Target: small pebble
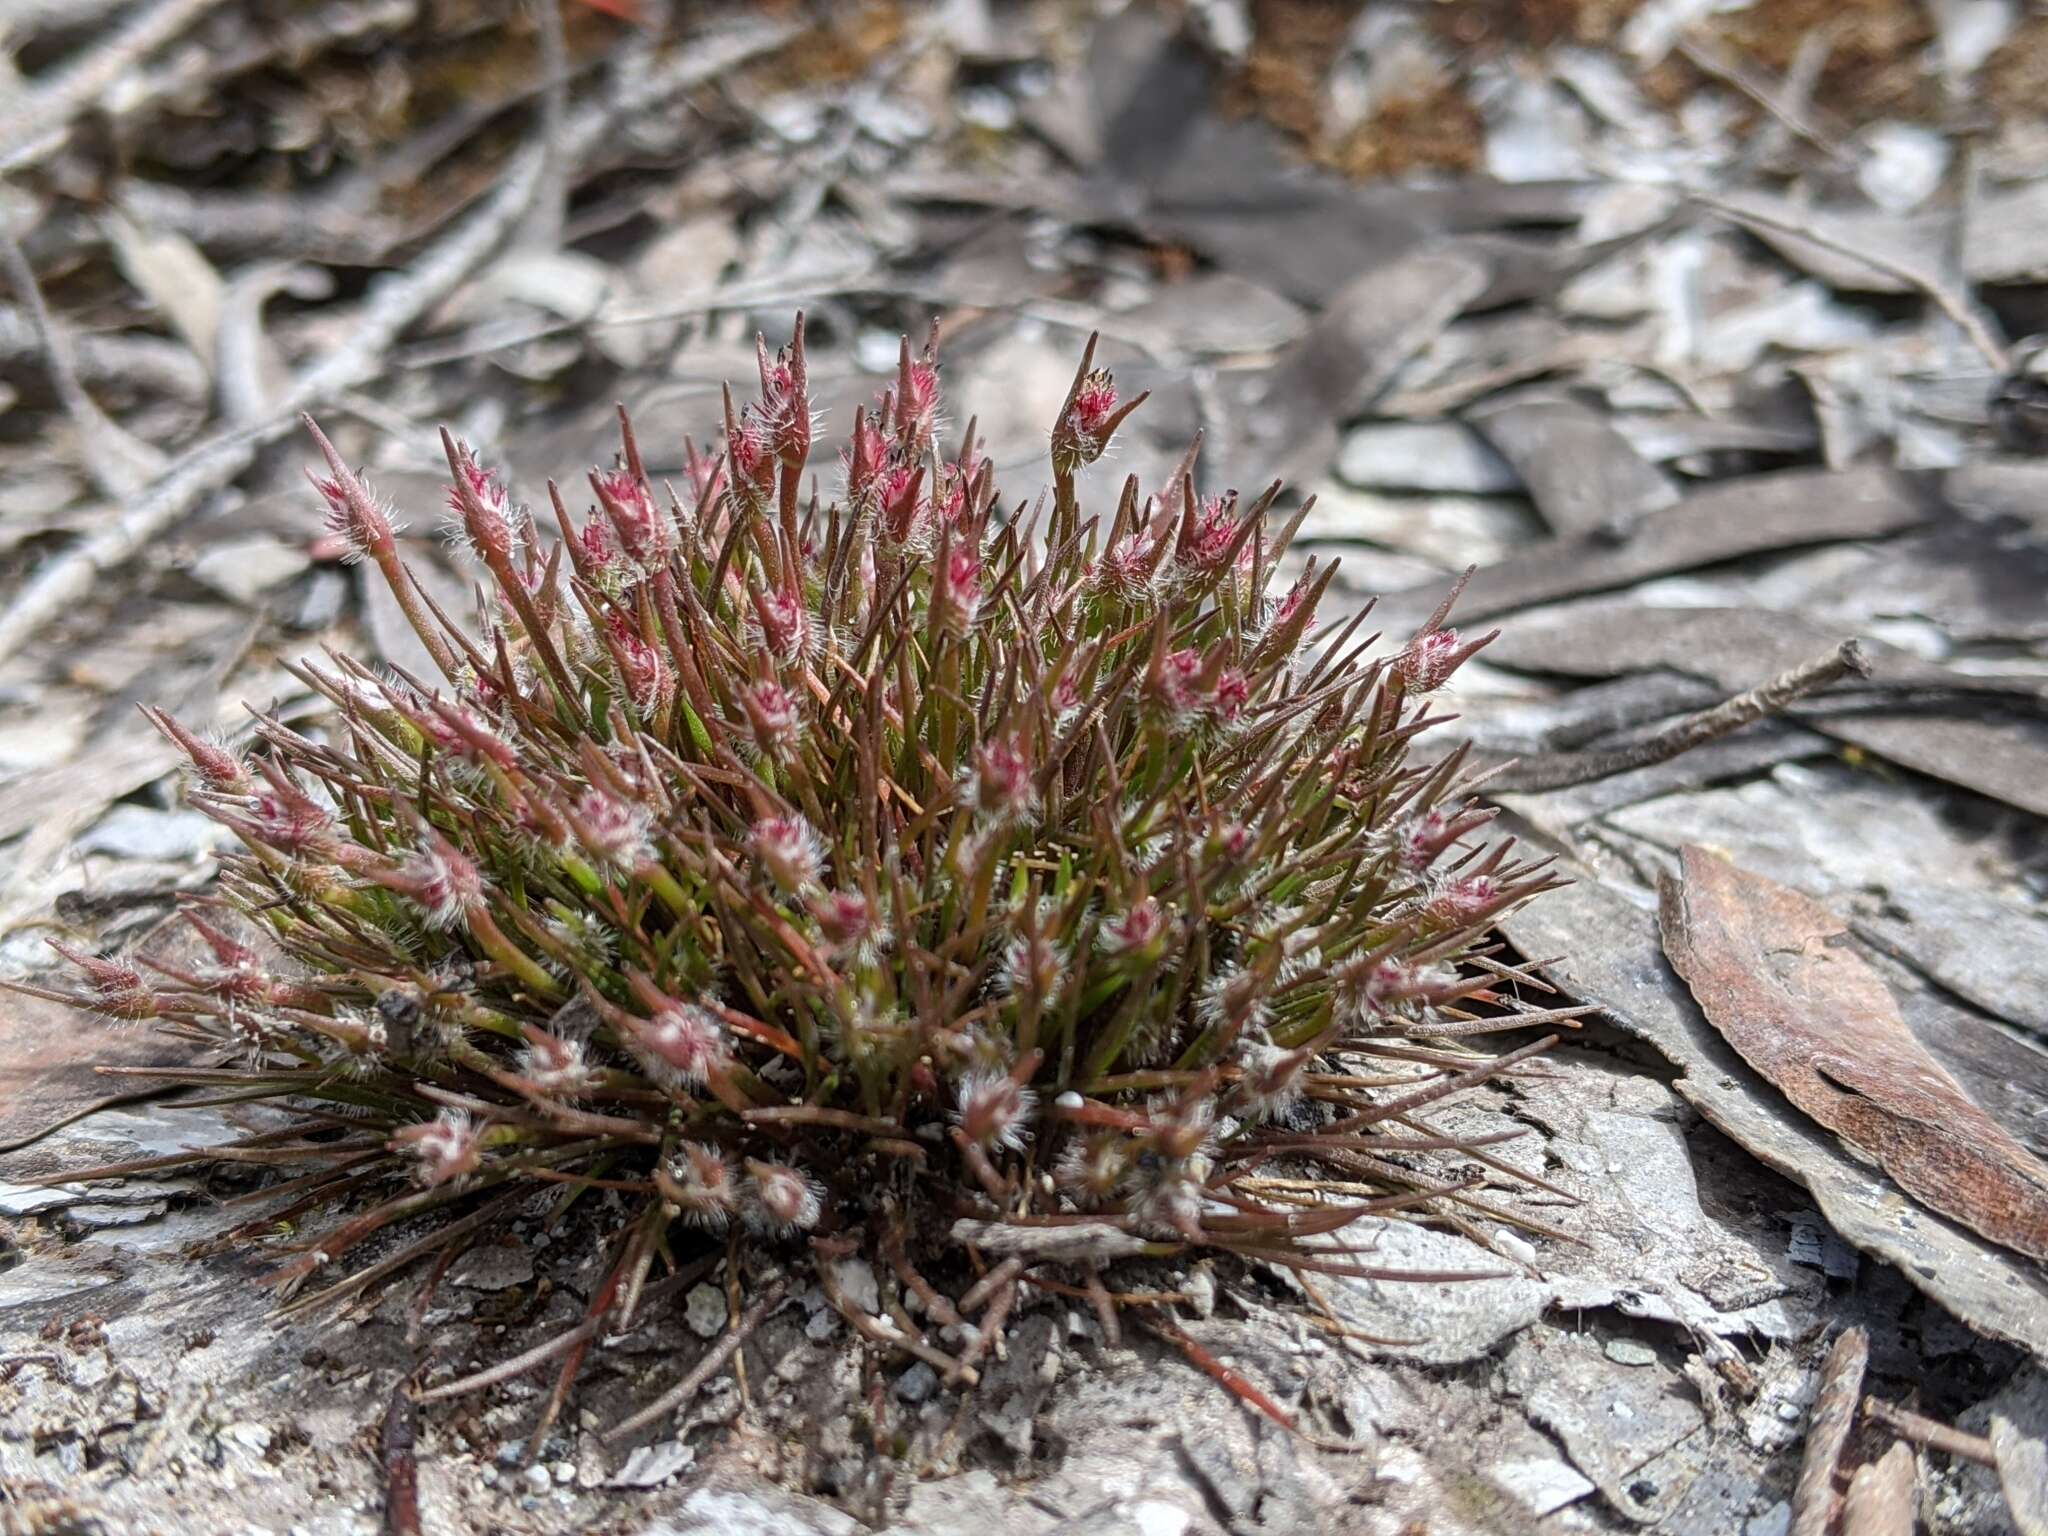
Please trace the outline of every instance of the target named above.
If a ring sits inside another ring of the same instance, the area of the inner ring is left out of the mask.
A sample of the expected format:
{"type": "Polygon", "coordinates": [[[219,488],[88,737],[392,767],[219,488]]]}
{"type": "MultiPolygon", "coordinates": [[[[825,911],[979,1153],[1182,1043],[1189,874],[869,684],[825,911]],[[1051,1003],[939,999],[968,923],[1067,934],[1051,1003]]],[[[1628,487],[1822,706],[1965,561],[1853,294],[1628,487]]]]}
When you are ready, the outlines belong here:
{"type": "Polygon", "coordinates": [[[728,1317],[728,1305],[723,1292],[709,1284],[699,1284],[688,1293],[685,1303],[685,1321],[690,1330],[702,1338],[710,1339],[722,1330],[728,1317]]]}
{"type": "Polygon", "coordinates": [[[1495,1237],[1496,1245],[1503,1254],[1523,1264],[1534,1265],[1538,1253],[1532,1245],[1508,1229],[1499,1229],[1495,1237]]]}
{"type": "Polygon", "coordinates": [[[1610,1361],[1627,1366],[1648,1366],[1656,1364],[1658,1358],[1654,1350],[1638,1341],[1624,1338],[1614,1338],[1606,1342],[1602,1350],[1610,1361]]]}
{"type": "Polygon", "coordinates": [[[524,1469],[521,1476],[528,1489],[536,1493],[548,1491],[554,1484],[549,1470],[544,1466],[537,1464],[524,1469]]]}
{"type": "Polygon", "coordinates": [[[907,1369],[894,1383],[893,1391],[898,1398],[907,1403],[920,1403],[929,1399],[937,1389],[938,1379],[932,1366],[920,1360],[907,1369]]]}

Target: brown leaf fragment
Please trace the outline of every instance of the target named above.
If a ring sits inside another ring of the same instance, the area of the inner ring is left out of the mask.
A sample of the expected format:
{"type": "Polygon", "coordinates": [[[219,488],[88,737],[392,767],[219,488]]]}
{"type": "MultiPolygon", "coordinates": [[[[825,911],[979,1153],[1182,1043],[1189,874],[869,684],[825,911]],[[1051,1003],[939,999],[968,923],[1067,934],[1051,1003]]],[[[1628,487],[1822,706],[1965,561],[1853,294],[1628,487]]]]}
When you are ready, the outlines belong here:
{"type": "Polygon", "coordinates": [[[1917,1506],[1916,1459],[1910,1445],[1895,1443],[1879,1461],[1857,1468],[1843,1503],[1842,1536],[1913,1536],[1917,1506]]]}
{"type": "Polygon", "coordinates": [[[1854,1419],[1869,1354],[1868,1336],[1862,1328],[1852,1327],[1843,1332],[1832,1347],[1823,1367],[1792,1500],[1791,1536],[1825,1536],[1839,1501],[1835,1486],[1836,1471],[1854,1419]]]}
{"type": "Polygon", "coordinates": [[[1745,870],[1700,846],[1681,849],[1681,877],[1664,884],[1660,913],[1664,951],[1718,1031],[1749,1064],[1780,1088],[1796,1107],[1879,1165],[1907,1194],[1983,1236],[2037,1259],[2048,1259],[2048,1169],[1991,1119],[1914,1039],[1883,980],[1848,947],[1844,924],[1812,899],[1745,870]]]}

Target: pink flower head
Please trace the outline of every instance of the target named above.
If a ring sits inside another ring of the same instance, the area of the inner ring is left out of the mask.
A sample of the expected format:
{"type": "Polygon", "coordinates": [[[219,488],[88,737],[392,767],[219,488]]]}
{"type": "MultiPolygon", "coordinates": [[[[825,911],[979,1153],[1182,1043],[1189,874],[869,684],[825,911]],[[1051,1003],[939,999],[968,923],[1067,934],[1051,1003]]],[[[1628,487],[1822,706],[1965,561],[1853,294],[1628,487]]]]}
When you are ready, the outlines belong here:
{"type": "Polygon", "coordinates": [[[1042,931],[1014,937],[1006,951],[1002,979],[1003,987],[1012,995],[1032,999],[1042,1005],[1057,993],[1066,968],[1063,955],[1054,940],[1042,931]]]}
{"type": "Polygon", "coordinates": [[[1118,957],[1148,957],[1165,938],[1169,922],[1161,903],[1149,896],[1102,923],[1098,931],[1098,942],[1104,953],[1118,957]]]}
{"type": "Polygon", "coordinates": [[[1270,623],[1270,632],[1286,631],[1306,609],[1307,617],[1302,619],[1302,628],[1313,620],[1313,609],[1309,601],[1315,578],[1311,573],[1304,573],[1291,587],[1274,611],[1270,623]]]}
{"type": "Polygon", "coordinates": [[[998,1147],[1012,1151],[1021,1150],[1036,1108],[1036,1094],[1015,1082],[1010,1075],[987,1068],[968,1071],[959,1082],[957,1106],[951,1117],[972,1141],[985,1149],[998,1147]]]}
{"type": "Polygon", "coordinates": [[[803,817],[792,816],[766,818],[756,822],[749,836],[750,848],[760,868],[779,889],[792,894],[813,890],[820,884],[826,850],[819,835],[803,817]]]}
{"type": "Polygon", "coordinates": [[[735,491],[749,504],[758,507],[766,501],[773,488],[776,464],[769,433],[750,410],[742,415],[728,434],[727,445],[735,491]]]}
{"type": "Polygon", "coordinates": [[[857,409],[849,448],[842,451],[841,460],[844,469],[846,497],[849,503],[863,503],[867,492],[875,485],[889,456],[888,441],[864,409],[857,409]]]}
{"type": "Polygon", "coordinates": [[[858,890],[840,890],[813,899],[810,909],[824,937],[838,955],[861,954],[875,948],[885,937],[872,903],[858,890]]]}
{"type": "Polygon", "coordinates": [[[942,468],[937,476],[930,503],[930,518],[937,527],[950,528],[959,522],[968,505],[969,482],[966,473],[956,468],[942,468]]]}
{"type": "Polygon", "coordinates": [[[1200,712],[1209,700],[1203,686],[1204,660],[1199,650],[1188,646],[1166,655],[1153,683],[1157,701],[1174,717],[1190,717],[1200,712]]]}
{"type": "Polygon", "coordinates": [[[758,641],[771,656],[784,663],[793,663],[812,653],[817,638],[810,613],[799,592],[755,587],[750,590],[757,621],[758,641]]]}
{"type": "Polygon", "coordinates": [[[1081,687],[1078,667],[1069,667],[1062,674],[1052,690],[1050,703],[1055,716],[1062,719],[1081,707],[1082,702],[1081,687]]]}
{"type": "Polygon", "coordinates": [[[1210,832],[1210,847],[1221,857],[1232,861],[1241,860],[1251,852],[1256,840],[1253,829],[1238,821],[1219,821],[1210,832]]]}
{"type": "Polygon", "coordinates": [[[330,838],[333,819],[329,811],[279,777],[271,789],[249,797],[246,829],[256,840],[282,852],[296,854],[322,848],[330,838]]]}
{"type": "Polygon", "coordinates": [[[1459,633],[1454,628],[1434,629],[1419,637],[1393,661],[1392,670],[1410,693],[1420,694],[1432,692],[1443,686],[1462,659],[1459,633]]]}
{"type": "Polygon", "coordinates": [[[415,1174],[421,1185],[432,1188],[477,1171],[481,1163],[481,1131],[466,1112],[447,1108],[432,1120],[408,1125],[398,1130],[387,1145],[393,1152],[410,1152],[416,1160],[415,1174]]]}
{"type": "Polygon", "coordinates": [[[611,646],[626,693],[642,716],[652,716],[674,697],[675,679],[666,657],[655,647],[646,641],[636,627],[616,618],[612,626],[611,646]]]}
{"type": "Polygon", "coordinates": [[[1225,724],[1236,724],[1249,702],[1249,684],[1242,672],[1234,668],[1225,668],[1219,673],[1209,701],[1209,708],[1218,720],[1225,724]]]}
{"type": "Polygon", "coordinates": [[[757,335],[757,356],[761,386],[759,416],[767,432],[772,449],[785,467],[800,468],[809,454],[813,426],[808,388],[802,315],[798,316],[791,346],[779,350],[772,363],[767,356],[765,341],[757,335]]]}
{"type": "Polygon", "coordinates": [[[508,494],[497,475],[481,466],[467,443],[455,443],[452,457],[456,479],[447,492],[450,534],[468,547],[480,558],[495,567],[508,561],[519,541],[511,519],[508,494]]]}
{"type": "Polygon", "coordinates": [[[699,1087],[714,1072],[722,1069],[729,1055],[728,1033],[722,1022],[707,1009],[692,1003],[674,1003],[658,1010],[653,1017],[632,1024],[638,1054],[657,1078],[669,1086],[699,1087]]]}
{"type": "Polygon", "coordinates": [[[1346,965],[1336,973],[1337,994],[1342,1013],[1354,1020],[1369,1025],[1391,1017],[1412,1015],[1417,1009],[1443,1001],[1457,993],[1459,982],[1453,973],[1412,965],[1390,958],[1363,960],[1346,965]]]}
{"type": "Polygon", "coordinates": [[[745,1165],[748,1175],[746,1207],[748,1224],[768,1235],[787,1236],[814,1228],[823,1213],[823,1187],[810,1175],[790,1165],[747,1159],[745,1165]]]}
{"type": "Polygon", "coordinates": [[[647,852],[647,819],[643,809],[594,786],[579,796],[574,808],[574,818],[579,839],[589,854],[601,862],[618,867],[631,866],[647,852]]]}
{"type": "Polygon", "coordinates": [[[421,909],[426,924],[433,929],[448,929],[462,922],[469,913],[485,905],[485,884],[478,867],[436,830],[428,829],[423,845],[396,869],[377,876],[381,883],[405,896],[421,909]]]}
{"type": "Polygon", "coordinates": [[[985,818],[1002,821],[1028,816],[1035,807],[1036,791],[1031,763],[1016,737],[991,742],[977,749],[969,782],[969,797],[975,810],[985,818]]]}
{"type": "Polygon", "coordinates": [[[700,1142],[684,1141],[666,1170],[673,1187],[664,1190],[681,1209],[684,1221],[711,1230],[723,1230],[740,1205],[740,1184],[727,1158],[715,1148],[700,1142]]]}
{"type": "Polygon", "coordinates": [[[1091,336],[1074,380],[1051,434],[1051,450],[1056,476],[1071,477],[1080,467],[1096,462],[1108,448],[1118,426],[1145,400],[1144,393],[1125,403],[1120,401],[1110,372],[1093,366],[1096,338],[1091,336]]]}
{"type": "Polygon", "coordinates": [[[1397,835],[1397,857],[1402,868],[1411,873],[1423,873],[1451,846],[1492,819],[1494,813],[1488,809],[1469,805],[1454,814],[1447,814],[1440,808],[1434,808],[1409,820],[1397,835]]]}
{"type": "Polygon", "coordinates": [[[576,550],[591,579],[600,586],[610,589],[627,583],[632,573],[631,563],[619,541],[618,534],[609,520],[601,515],[592,515],[577,533],[576,550]]]}
{"type": "Polygon", "coordinates": [[[906,336],[900,348],[898,373],[894,395],[885,395],[882,408],[885,421],[892,414],[898,444],[913,457],[921,457],[931,448],[941,424],[941,382],[936,353],[937,333],[936,326],[921,356],[913,359],[906,336]]]}
{"type": "Polygon", "coordinates": [[[1128,1137],[1116,1132],[1099,1131],[1069,1143],[1054,1171],[1055,1182],[1084,1206],[1100,1206],[1112,1200],[1123,1187],[1132,1170],[1132,1144],[1128,1137]]]}
{"type": "Polygon", "coordinates": [[[209,790],[225,793],[241,793],[246,791],[250,781],[245,767],[238,755],[217,743],[200,736],[163,710],[145,707],[143,713],[156,729],[175,743],[185,754],[202,785],[209,790]]]}
{"type": "Polygon", "coordinates": [[[1092,590],[1118,601],[1135,604],[1154,595],[1158,561],[1158,545],[1145,532],[1127,534],[1115,542],[1089,567],[1088,578],[1092,590]]]}
{"type": "Polygon", "coordinates": [[[621,468],[592,476],[592,483],[602,511],[616,534],[620,550],[644,572],[651,574],[666,564],[677,540],[672,516],[657,506],[647,485],[628,468],[621,468]]]}
{"type": "Polygon", "coordinates": [[[157,1016],[158,1006],[154,994],[137,968],[125,962],[88,955],[50,940],[51,947],[83,975],[92,1008],[111,1018],[126,1020],[142,1020],[157,1016]]]}
{"type": "Polygon", "coordinates": [[[391,544],[401,525],[393,519],[388,508],[377,500],[364,478],[350,473],[346,478],[339,474],[329,478],[309,477],[326,504],[323,527],[341,548],[340,558],[346,563],[356,563],[367,554],[391,544]]]}
{"type": "MultiPolygon", "coordinates": [[[[1203,502],[1191,523],[1185,529],[1174,556],[1176,573],[1184,578],[1199,580],[1217,575],[1232,558],[1232,548],[1240,533],[1235,495],[1224,497],[1212,497],[1203,502]]],[[[1236,550],[1235,561],[1240,571],[1248,571],[1253,563],[1252,541],[1248,537],[1236,550]]]]}
{"type": "Polygon", "coordinates": [[[940,607],[945,625],[955,636],[964,636],[976,622],[982,601],[982,561],[972,545],[964,541],[952,546],[940,564],[933,585],[933,602],[940,607]]]}
{"type": "Polygon", "coordinates": [[[873,482],[883,530],[890,545],[898,549],[922,544],[930,535],[931,510],[929,501],[922,496],[925,471],[923,465],[898,453],[882,466],[873,482]]]}
{"type": "Polygon", "coordinates": [[[741,691],[740,701],[759,751],[772,760],[783,760],[793,753],[800,739],[803,727],[803,717],[797,695],[775,681],[761,681],[741,691]]]}
{"type": "Polygon", "coordinates": [[[519,1061],[521,1075],[538,1091],[552,1097],[574,1097],[588,1090],[596,1081],[580,1041],[560,1037],[529,1024],[525,1030],[527,1044],[521,1051],[519,1061]]]}
{"type": "Polygon", "coordinates": [[[1105,369],[1091,369],[1077,381],[1068,404],[1053,432],[1053,453],[1056,463],[1069,470],[1096,462],[1108,448],[1111,435],[1121,418],[1113,376],[1105,369]]]}
{"type": "Polygon", "coordinates": [[[1448,927],[1463,927],[1492,913],[1501,904],[1502,892],[1499,883],[1489,876],[1475,875],[1443,880],[1425,899],[1423,910],[1429,918],[1448,927]]]}
{"type": "Polygon", "coordinates": [[[1285,1051],[1264,1039],[1248,1038],[1239,1045],[1237,1060],[1241,1070],[1240,1089],[1245,1109],[1254,1117],[1270,1117],[1284,1112],[1301,1096],[1300,1076],[1314,1053],[1306,1049],[1285,1051]]]}

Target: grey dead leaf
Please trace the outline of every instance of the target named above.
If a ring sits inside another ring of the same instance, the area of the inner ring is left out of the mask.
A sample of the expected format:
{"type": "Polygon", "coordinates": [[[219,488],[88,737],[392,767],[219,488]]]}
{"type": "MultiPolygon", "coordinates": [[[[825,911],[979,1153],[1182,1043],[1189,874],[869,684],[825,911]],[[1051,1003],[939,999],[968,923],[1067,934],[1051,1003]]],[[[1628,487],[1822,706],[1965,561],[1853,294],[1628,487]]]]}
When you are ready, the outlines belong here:
{"type": "Polygon", "coordinates": [[[188,239],[176,233],[144,228],[121,211],[108,211],[102,221],[122,274],[162,312],[166,320],[210,371],[214,368],[227,285],[206,255],[188,239]]]}
{"type": "Polygon", "coordinates": [[[1468,417],[1502,457],[1513,465],[1554,535],[1565,536],[1593,533],[1626,534],[1648,516],[1677,504],[1680,494],[1660,470],[1643,459],[1610,422],[1608,414],[1568,398],[1530,394],[1495,401],[1470,413],[1468,417]]]}
{"type": "MultiPolygon", "coordinates": [[[[1625,587],[1644,580],[1756,554],[1849,538],[1872,538],[1917,526],[1935,516],[1935,509],[1907,478],[1885,469],[1861,468],[1840,473],[1796,471],[1746,477],[1693,494],[1667,516],[1653,517],[1623,543],[1592,534],[1560,539],[1476,573],[1458,602],[1456,616],[1467,624],[1538,604],[1625,587]]],[[[1412,591],[1391,594],[1378,611],[1378,619],[1391,633],[1413,630],[1441,601],[1441,584],[1433,582],[1412,591]]]]}
{"type": "Polygon", "coordinates": [[[1991,1239],[2037,1259],[2048,1258],[2048,1165],[2044,1165],[1984,1113],[1913,1037],[1883,981],[1846,946],[1847,930],[1826,908],[1796,892],[1748,872],[1702,847],[1688,846],[1681,852],[1681,877],[1665,885],[1660,906],[1665,952],[1721,1035],[1801,1110],[1883,1167],[1913,1198],[1991,1239]]]}
{"type": "Polygon", "coordinates": [[[2017,1343],[2048,1358],[2048,1281],[2040,1267],[1959,1227],[1919,1217],[1886,1178],[1848,1155],[1841,1142],[1786,1106],[1712,1027],[1663,954],[1656,915],[1569,856],[1558,867],[1573,883],[1502,919],[1501,930],[1521,954],[1562,957],[1535,967],[1536,973],[1574,998],[1602,1003],[1608,1018],[1626,1033],[1651,1045],[1682,1071],[1674,1088],[1712,1124],[1756,1158],[1809,1191],[1832,1230],[1851,1246],[1885,1261],[1974,1330],[2017,1343]],[[1589,932],[1602,936],[1597,946],[1584,943],[1589,932]]]}

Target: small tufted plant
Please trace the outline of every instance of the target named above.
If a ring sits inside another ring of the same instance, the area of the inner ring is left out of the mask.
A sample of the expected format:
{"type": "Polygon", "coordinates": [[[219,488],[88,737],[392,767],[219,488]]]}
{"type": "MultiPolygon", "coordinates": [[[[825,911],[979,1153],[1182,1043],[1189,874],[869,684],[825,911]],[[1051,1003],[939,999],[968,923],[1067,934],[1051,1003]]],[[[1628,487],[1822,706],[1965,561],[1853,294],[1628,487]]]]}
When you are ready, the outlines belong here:
{"type": "Polygon", "coordinates": [[[563,1219],[604,1250],[585,1326],[437,1395],[561,1359],[550,1422],[587,1349],[716,1253],[762,1284],[727,1345],[762,1316],[776,1274],[816,1280],[864,1338],[969,1383],[1025,1283],[1094,1301],[1112,1336],[1121,1304],[1101,1275],[1113,1260],[1239,1255],[1311,1272],[1396,1278],[1344,1234],[1360,1216],[1435,1210],[1467,1192],[1478,1150],[1422,1120],[1424,1109],[1542,1048],[1475,1056],[1449,1037],[1566,1018],[1494,994],[1498,963],[1465,964],[1493,918],[1551,883],[1543,867],[1476,840],[1490,814],[1464,800],[1460,760],[1411,762],[1434,692],[1484,643],[1433,622],[1375,660],[1358,618],[1319,632],[1314,618],[1333,571],[1310,564],[1276,593],[1275,485],[1252,503],[1195,494],[1194,449],[1166,483],[1084,512],[1079,485],[1133,409],[1087,352],[1050,436],[1051,495],[1005,503],[970,424],[945,452],[936,343],[912,355],[820,475],[800,316],[789,348],[760,356],[759,399],[726,413],[715,455],[687,444],[677,484],[651,480],[624,415],[619,462],[537,519],[467,447],[448,438],[450,528],[490,576],[479,624],[455,625],[407,576],[389,511],[314,425],[329,530],[380,571],[442,676],[389,676],[346,658],[301,674],[333,707],[318,740],[265,717],[243,753],[150,714],[191,758],[194,802],[238,834],[217,910],[186,914],[212,960],[201,969],[70,954],[81,981],[67,999],[216,1049],[169,1080],[279,1103],[290,1125],[182,1160],[274,1163],[285,1176],[243,1238],[284,1246],[277,1278],[306,1305],[353,1294],[417,1261],[442,1260],[515,1218],[563,1219]],[[892,1301],[874,1316],[843,1295],[830,1260],[860,1254],[879,1265],[892,1301]]]}

